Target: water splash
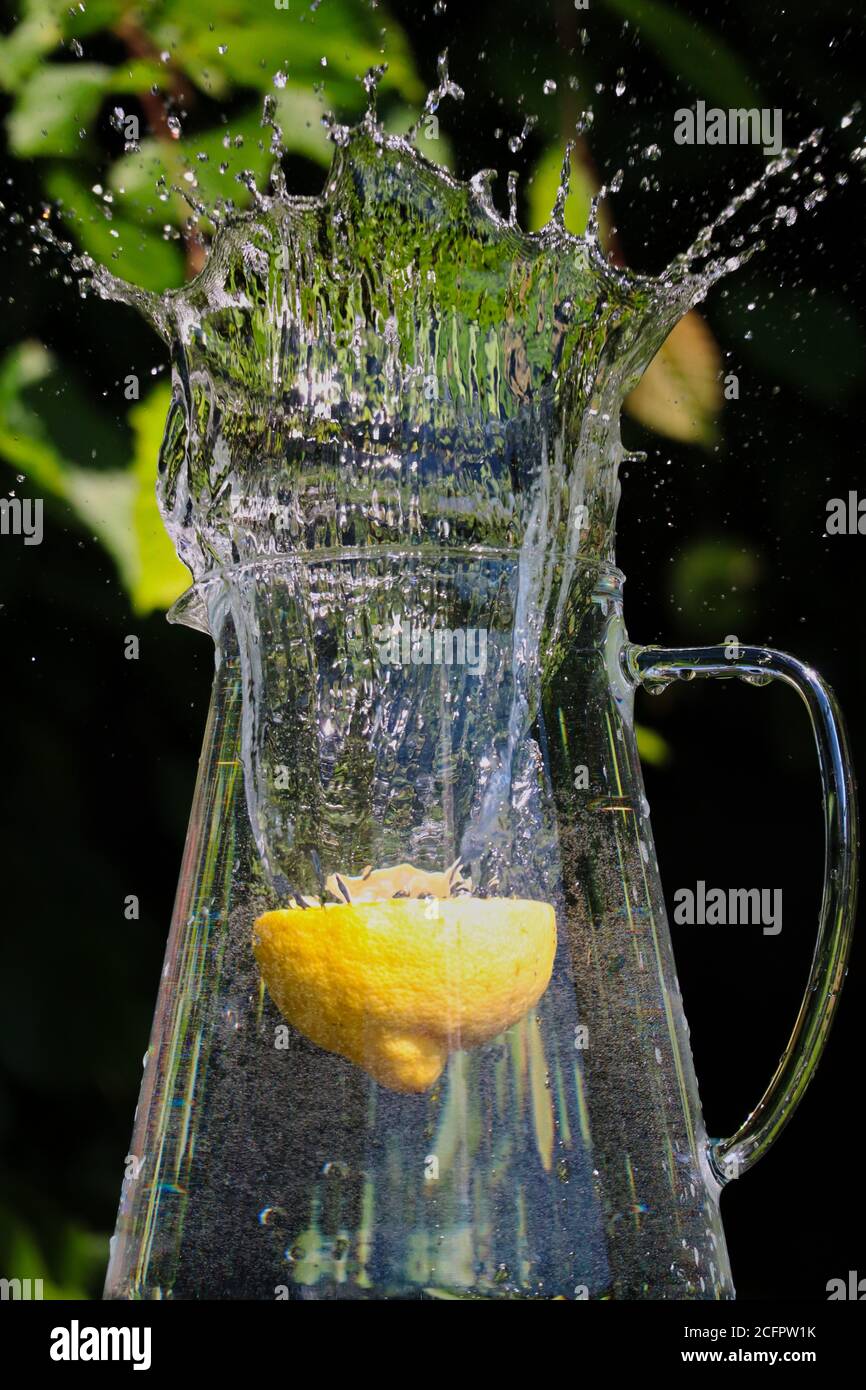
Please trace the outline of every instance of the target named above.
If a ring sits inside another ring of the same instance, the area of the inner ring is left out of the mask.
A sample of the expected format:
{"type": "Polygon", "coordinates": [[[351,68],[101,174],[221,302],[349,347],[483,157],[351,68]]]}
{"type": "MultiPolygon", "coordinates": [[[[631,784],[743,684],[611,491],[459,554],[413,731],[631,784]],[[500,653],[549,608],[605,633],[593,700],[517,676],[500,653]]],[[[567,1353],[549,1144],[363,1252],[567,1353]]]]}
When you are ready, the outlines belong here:
{"type": "MultiPolygon", "coordinates": [[[[202,272],[181,289],[156,295],[126,283],[85,257],[72,259],[84,289],[139,309],[171,348],[173,390],[159,462],[158,497],[166,527],[199,587],[181,608],[184,619],[221,637],[231,627],[244,691],[242,750],[249,815],[264,872],[275,888],[300,881],[285,847],[297,843],[296,828],[277,811],[269,782],[273,737],[272,656],[290,645],[259,593],[269,566],[295,557],[378,556],[387,568],[445,552],[513,556],[517,575],[508,651],[496,655],[511,684],[510,706],[466,837],[436,854],[477,866],[483,854],[501,884],[529,852],[498,833],[516,796],[523,798],[523,826],[542,825],[540,754],[526,734],[537,714],[541,674],[558,660],[575,605],[590,601],[596,563],[613,562],[622,447],[619,430],[620,407],[678,320],[722,278],[748,262],[775,227],[788,226],[827,197],[820,130],[772,161],[659,276],[641,275],[612,263],[600,244],[600,205],[624,186],[622,170],[594,198],[582,237],[564,227],[573,147],[567,146],[551,218],[541,232],[527,235],[517,224],[517,174],[508,175],[508,218],[497,210],[491,169],[463,183],[421,156],[413,139],[444,98],[461,99],[443,53],[435,86],[408,138],[386,134],[374,111],[381,67],[367,73],[368,111],[355,128],[327,120],[335,154],[322,194],[312,199],[289,195],[280,164],[282,136],[272,98],[262,112],[275,165],[267,192],[242,173],[253,208],[204,207],[190,187],[178,189],[193,211],[193,226],[209,221],[217,229],[202,272]]],[[[294,649],[313,651],[317,600],[305,581],[294,581],[294,649]]],[[[373,726],[390,728],[400,713],[386,691],[363,699],[373,726]]],[[[71,255],[43,221],[37,235],[71,255]]],[[[509,148],[518,150],[533,126],[529,116],[509,148]]]]}
{"type": "Polygon", "coordinates": [[[422,113],[418,120],[410,129],[409,136],[410,140],[414,141],[422,127],[426,116],[436,115],[442,102],[446,98],[450,98],[458,102],[462,102],[464,98],[464,90],[450,78],[448,66],[448,54],[446,50],[438,56],[437,64],[439,83],[427,94],[422,113]]]}
{"type": "MultiPolygon", "coordinates": [[[[564,224],[573,146],[567,146],[557,198],[544,231],[528,236],[517,225],[517,174],[508,175],[508,219],[496,210],[492,170],[481,170],[465,185],[426,161],[409,139],[386,135],[374,114],[379,68],[365,79],[371,106],[358,127],[329,125],[336,153],[320,198],[289,196],[277,156],[283,140],[271,99],[262,114],[276,160],[269,192],[260,192],[250,174],[239,176],[252,194],[253,210],[205,209],[189,188],[179,188],[198,218],[218,227],[205,270],[183,289],[158,296],[133,287],[83,258],[75,263],[100,295],[136,306],[172,346],[175,388],[161,460],[160,500],[169,530],[194,576],[255,556],[302,548],[390,541],[519,545],[534,505],[539,439],[560,440],[568,462],[553,491],[547,540],[567,549],[576,533],[570,512],[581,507],[580,548],[612,559],[618,466],[623,457],[618,430],[619,407],[676,321],[720,279],[748,262],[776,226],[788,226],[827,197],[820,130],[776,159],[713,219],[659,277],[640,275],[609,263],[600,247],[599,222],[603,200],[623,187],[621,171],[593,199],[584,236],[569,235],[564,224]],[[225,460],[215,488],[211,459],[225,460]],[[195,419],[219,423],[199,432],[195,419]]],[[[444,55],[424,112],[460,96],[444,55]]]]}

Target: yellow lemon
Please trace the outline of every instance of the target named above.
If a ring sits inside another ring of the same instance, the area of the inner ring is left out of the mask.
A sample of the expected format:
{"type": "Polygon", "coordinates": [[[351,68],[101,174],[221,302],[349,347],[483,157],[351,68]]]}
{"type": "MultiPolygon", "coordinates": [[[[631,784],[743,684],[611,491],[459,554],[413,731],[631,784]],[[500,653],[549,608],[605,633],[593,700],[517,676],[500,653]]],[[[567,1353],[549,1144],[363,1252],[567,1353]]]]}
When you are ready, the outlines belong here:
{"type": "Polygon", "coordinates": [[[557,943],[554,908],[541,901],[498,898],[477,899],[467,895],[443,900],[401,899],[290,908],[266,913],[255,922],[253,949],[267,988],[283,1016],[310,1041],[361,1066],[382,1085],[401,1092],[424,1092],[439,1078],[451,1050],[479,1045],[509,1028],[539,1001],[549,982],[557,943]]]}

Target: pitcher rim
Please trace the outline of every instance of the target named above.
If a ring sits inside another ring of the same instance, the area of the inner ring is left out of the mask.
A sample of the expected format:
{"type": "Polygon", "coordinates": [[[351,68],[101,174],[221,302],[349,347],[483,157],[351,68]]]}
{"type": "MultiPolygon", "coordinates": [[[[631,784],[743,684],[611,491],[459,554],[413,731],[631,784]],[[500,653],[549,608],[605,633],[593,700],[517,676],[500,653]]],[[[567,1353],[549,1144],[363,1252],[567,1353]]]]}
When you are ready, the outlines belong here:
{"type": "MultiPolygon", "coordinates": [[[[351,547],[337,546],[286,553],[260,555],[248,558],[229,566],[217,566],[194,581],[172,604],[166,615],[168,622],[209,633],[203,596],[214,584],[232,584],[243,574],[255,569],[273,572],[335,561],[371,561],[390,558],[428,560],[434,555],[446,561],[462,559],[510,559],[517,564],[524,552],[518,547],[410,545],[385,544],[351,547]]],[[[582,551],[576,551],[572,556],[560,551],[560,561],[597,572],[593,594],[604,597],[620,596],[626,577],[624,572],[611,562],[582,551]]],[[[545,559],[556,558],[549,550],[545,552],[545,559]]]]}

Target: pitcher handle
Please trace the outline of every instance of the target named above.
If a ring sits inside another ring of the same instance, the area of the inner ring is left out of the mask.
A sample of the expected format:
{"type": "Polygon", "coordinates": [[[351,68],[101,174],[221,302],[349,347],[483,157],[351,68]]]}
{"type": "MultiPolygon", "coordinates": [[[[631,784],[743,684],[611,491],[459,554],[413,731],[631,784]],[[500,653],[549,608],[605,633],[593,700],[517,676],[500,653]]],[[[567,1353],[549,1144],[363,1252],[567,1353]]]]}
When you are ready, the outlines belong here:
{"type": "Polygon", "coordinates": [[[778,679],[796,689],[807,707],[816,743],[822,783],[825,830],[825,868],[818,934],[807,986],[791,1036],[775,1072],[757,1106],[730,1138],[709,1141],[709,1161],[721,1185],[747,1171],[765,1154],[790,1119],[805,1092],[824,1049],[847,968],[856,907],[858,832],[856,791],[845,726],[833,692],[815,671],[786,653],[733,643],[735,655],[729,655],[731,643],[726,646],[685,648],[627,645],[622,656],[631,681],[657,694],[675,679],[712,678],[738,678],[759,686],[778,679]]]}

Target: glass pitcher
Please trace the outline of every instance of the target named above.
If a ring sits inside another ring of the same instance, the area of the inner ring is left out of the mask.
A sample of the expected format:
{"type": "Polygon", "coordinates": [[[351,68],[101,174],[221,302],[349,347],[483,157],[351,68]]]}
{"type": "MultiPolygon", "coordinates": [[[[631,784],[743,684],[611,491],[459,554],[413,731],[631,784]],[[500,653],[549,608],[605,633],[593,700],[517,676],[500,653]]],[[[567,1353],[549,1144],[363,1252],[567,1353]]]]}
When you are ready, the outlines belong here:
{"type": "Polygon", "coordinates": [[[720,1299],[734,1296],[718,1205],[721,1188],[763,1155],[795,1108],[821,1054],[844,975],[855,896],[856,811],[844,732],[832,695],[814,672],[784,654],[744,647],[671,650],[630,644],[622,621],[622,576],[613,562],[621,400],[698,290],[685,280],[663,286],[610,268],[592,243],[556,227],[532,239],[497,217],[483,185],[458,185],[368,125],[343,138],[322,199],[270,198],[224,227],[199,280],[161,302],[110,286],[148,311],[173,348],[174,394],[159,466],[162,515],[196,582],[171,616],[213,637],[218,661],[197,787],[106,1287],[107,1297],[720,1299]],[[705,1135],[633,729],[633,691],[699,676],[786,681],[808,704],[824,785],[828,861],[816,952],[801,1012],[764,1097],[731,1139],[705,1135]]]}

